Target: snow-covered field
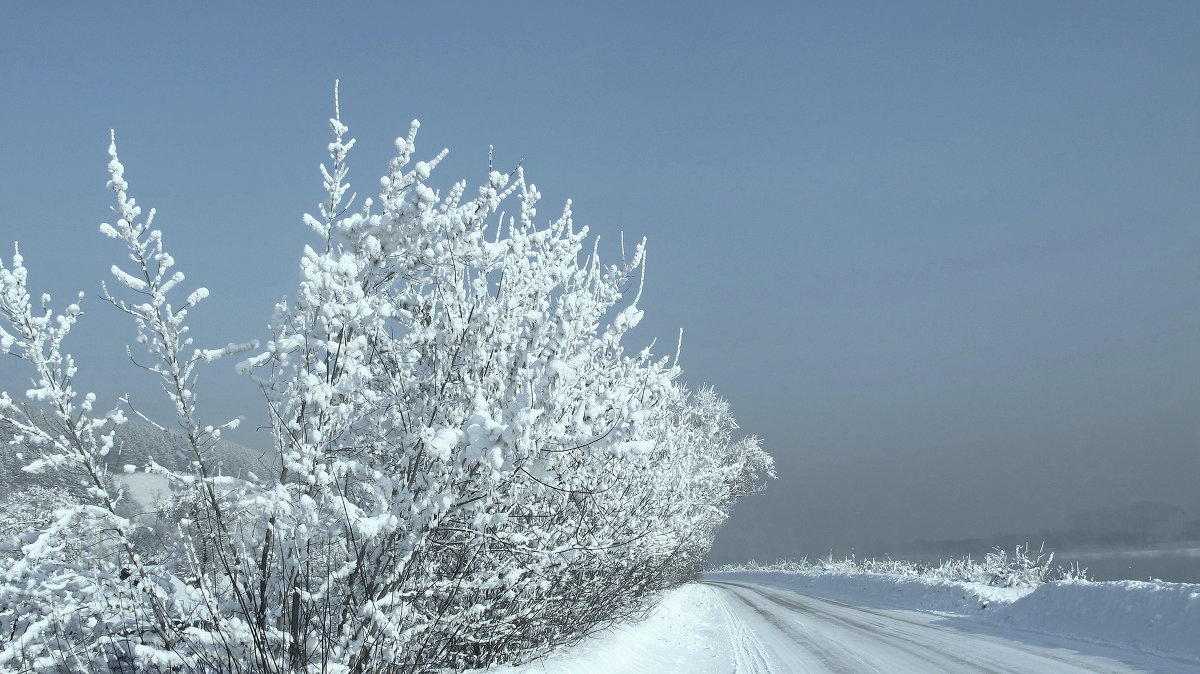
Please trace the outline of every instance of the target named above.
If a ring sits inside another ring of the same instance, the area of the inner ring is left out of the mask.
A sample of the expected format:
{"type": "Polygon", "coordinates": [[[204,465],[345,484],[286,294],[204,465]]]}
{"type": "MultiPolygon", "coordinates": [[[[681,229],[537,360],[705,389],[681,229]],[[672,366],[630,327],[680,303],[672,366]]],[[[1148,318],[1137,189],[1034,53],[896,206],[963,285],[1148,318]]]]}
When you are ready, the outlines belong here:
{"type": "Polygon", "coordinates": [[[669,592],[647,620],[596,635],[571,648],[525,666],[493,669],[504,674],[666,672],[693,673],[825,671],[964,671],[1200,672],[1200,585],[1125,581],[1096,583],[1068,581],[1049,583],[1032,590],[871,574],[740,572],[706,575],[704,584],[691,584],[669,592]]]}

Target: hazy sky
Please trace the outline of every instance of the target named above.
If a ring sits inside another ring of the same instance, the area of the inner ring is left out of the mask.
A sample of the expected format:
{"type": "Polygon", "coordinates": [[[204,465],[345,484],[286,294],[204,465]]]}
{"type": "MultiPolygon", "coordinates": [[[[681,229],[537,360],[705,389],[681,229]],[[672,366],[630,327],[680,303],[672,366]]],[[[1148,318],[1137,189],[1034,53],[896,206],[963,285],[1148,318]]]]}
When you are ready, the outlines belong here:
{"type": "MultiPolygon", "coordinates": [[[[439,184],[484,178],[489,143],[500,166],[524,165],[545,196],[545,214],[573,196],[578,221],[613,241],[619,231],[651,239],[644,322],[634,337],[672,345],[677,328],[686,328],[683,359],[688,382],[714,384],[731,402],[744,430],[759,435],[777,459],[780,477],[765,495],[744,502],[718,541],[715,558],[771,557],[1057,525],[1073,510],[1154,498],[1200,509],[1200,20],[1200,2],[1110,3],[1072,3],[616,3],[427,3],[422,7],[287,3],[12,4],[0,23],[1,241],[19,239],[35,284],[64,300],[80,288],[92,295],[73,347],[81,361],[80,385],[110,397],[127,390],[149,403],[149,379],[127,368],[121,348],[133,330],[93,296],[120,252],[96,231],[112,199],[104,187],[108,129],[116,127],[134,197],[158,209],[169,247],[192,282],[210,287],[213,298],[196,313],[196,338],[204,347],[263,337],[272,303],[295,287],[298,252],[309,237],[299,218],[323,197],[316,165],[325,159],[333,80],[342,80],[342,113],[357,141],[350,182],[372,195],[396,137],[420,117],[419,156],[451,147],[439,184]]],[[[253,387],[222,364],[200,387],[211,420],[242,413],[263,418],[253,387]]],[[[0,383],[22,389],[8,358],[0,383]]]]}

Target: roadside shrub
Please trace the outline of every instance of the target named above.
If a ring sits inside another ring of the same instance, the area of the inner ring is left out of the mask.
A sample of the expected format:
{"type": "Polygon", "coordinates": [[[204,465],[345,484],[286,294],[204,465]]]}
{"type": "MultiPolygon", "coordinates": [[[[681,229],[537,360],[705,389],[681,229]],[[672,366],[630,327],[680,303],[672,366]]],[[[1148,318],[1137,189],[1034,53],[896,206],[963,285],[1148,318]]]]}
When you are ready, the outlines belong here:
{"type": "Polygon", "coordinates": [[[180,295],[185,280],[165,246],[163,232],[132,198],[113,140],[109,168],[117,220],[100,228],[125,249],[103,297],[135,324],[145,371],[172,403],[183,446],[186,469],[149,461],[137,467],[168,479],[172,497],[150,521],[123,512],[106,463],[130,405],[99,413],[95,396],[74,391],[76,364],[64,345],[82,312],[77,302],[53,312],[48,295],[35,302],[19,248],[0,272],[0,348],[24,362],[35,382],[22,403],[0,393],[0,417],[15,434],[3,451],[22,454],[23,471],[85,484],[76,500],[20,532],[26,542],[0,566],[0,668],[21,671],[409,672],[467,668],[523,659],[640,612],[653,593],[694,576],[731,504],[771,473],[772,463],[754,438],[737,438],[728,405],[707,388],[692,392],[678,383],[678,359],[625,348],[622,340],[639,321],[645,247],[639,242],[616,264],[601,264],[597,243],[573,225],[570,203],[548,224],[535,222],[540,194],[521,169],[488,172],[483,185],[470,193],[464,181],[438,191],[426,183],[446,152],[412,164],[418,124],[399,140],[377,196],[352,209],[346,158],[354,143],[335,113],[320,212],[303,218],[316,240],[302,251],[297,295],[277,307],[267,341],[197,349],[188,335],[192,312],[209,297],[204,287],[180,295]],[[278,473],[222,472],[217,451],[223,433],[239,423],[205,424],[196,405],[196,376],[208,363],[241,355],[239,367],[264,393],[278,473]],[[78,547],[81,519],[105,536],[102,546],[78,547]]]}
{"type": "Polygon", "coordinates": [[[764,565],[756,562],[726,565],[712,569],[712,572],[779,572],[803,574],[834,574],[849,575],[866,573],[907,577],[916,577],[947,582],[978,583],[996,587],[1032,588],[1045,583],[1060,580],[1088,580],[1087,569],[1076,565],[1065,567],[1053,565],[1053,554],[1040,548],[1035,554],[1028,544],[1017,546],[1011,555],[998,547],[987,553],[981,562],[969,556],[942,560],[935,564],[888,558],[856,559],[853,555],[838,559],[831,555],[811,562],[806,558],[793,561],[782,561],[764,565]]]}

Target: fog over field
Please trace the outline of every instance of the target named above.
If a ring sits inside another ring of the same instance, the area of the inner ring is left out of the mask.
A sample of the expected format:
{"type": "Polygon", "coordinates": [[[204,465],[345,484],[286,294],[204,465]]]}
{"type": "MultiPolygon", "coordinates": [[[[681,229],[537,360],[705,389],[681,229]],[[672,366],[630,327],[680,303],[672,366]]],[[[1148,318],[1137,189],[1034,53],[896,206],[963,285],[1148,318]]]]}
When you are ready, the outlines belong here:
{"type": "MultiPolygon", "coordinates": [[[[760,436],[780,475],[764,494],[743,500],[715,542],[713,562],[910,548],[919,540],[951,540],[1071,528],[1073,514],[1157,501],[1200,519],[1200,136],[1200,5],[1193,3],[861,3],[815,8],[795,3],[652,5],[615,2],[587,6],[353,7],[295,4],[283,9],[239,3],[125,7],[25,4],[8,9],[0,47],[0,123],[8,169],[0,186],[3,256],[17,238],[35,284],[64,302],[83,289],[85,311],[71,347],[81,365],[76,388],[97,391],[102,408],[127,391],[153,412],[165,412],[150,379],[131,379],[124,349],[134,331],[95,295],[122,253],[96,231],[112,198],[105,188],[109,128],[115,129],[138,198],[155,206],[173,255],[212,296],[193,316],[197,346],[264,339],[273,303],[296,288],[298,254],[311,235],[299,220],[323,198],[316,166],[325,159],[333,81],[341,77],[341,113],[360,142],[348,181],[362,194],[374,194],[396,137],[421,118],[421,157],[452,146],[439,174],[480,183],[492,144],[496,168],[525,167],[540,188],[547,216],[572,197],[575,216],[615,252],[620,231],[649,238],[643,322],[626,342],[671,355],[681,327],[683,377],[690,385],[712,384],[730,403],[743,432],[760,436]]],[[[200,410],[212,423],[243,414],[236,442],[267,450],[266,415],[255,385],[220,361],[199,380],[200,410]]],[[[28,375],[4,367],[0,390],[24,391],[28,375]]]]}

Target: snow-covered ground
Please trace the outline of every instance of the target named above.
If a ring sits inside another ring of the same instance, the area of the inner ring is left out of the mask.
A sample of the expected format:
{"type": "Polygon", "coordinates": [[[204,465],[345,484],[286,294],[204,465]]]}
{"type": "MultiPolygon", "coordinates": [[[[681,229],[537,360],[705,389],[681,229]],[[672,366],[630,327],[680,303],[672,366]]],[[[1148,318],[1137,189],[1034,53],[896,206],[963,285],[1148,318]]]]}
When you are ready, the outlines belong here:
{"type": "Polygon", "coordinates": [[[643,622],[616,628],[527,666],[492,669],[506,674],[675,672],[701,674],[736,672],[871,671],[904,672],[954,671],[1056,672],[1200,672],[1200,585],[1135,582],[1055,582],[1030,590],[869,574],[741,572],[706,575],[705,583],[688,585],[668,593],[654,612],[643,622]]]}
{"type": "Polygon", "coordinates": [[[522,667],[496,667],[486,671],[501,674],[596,674],[622,673],[637,674],[714,674],[731,672],[733,663],[724,615],[724,600],[709,585],[689,584],[668,593],[646,620],[635,624],[617,627],[589,638],[573,647],[522,667]]]}

